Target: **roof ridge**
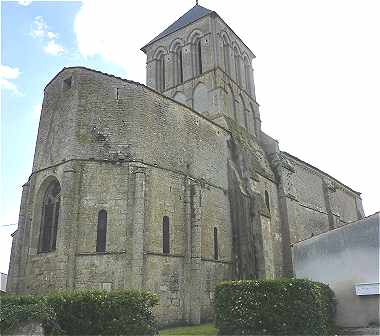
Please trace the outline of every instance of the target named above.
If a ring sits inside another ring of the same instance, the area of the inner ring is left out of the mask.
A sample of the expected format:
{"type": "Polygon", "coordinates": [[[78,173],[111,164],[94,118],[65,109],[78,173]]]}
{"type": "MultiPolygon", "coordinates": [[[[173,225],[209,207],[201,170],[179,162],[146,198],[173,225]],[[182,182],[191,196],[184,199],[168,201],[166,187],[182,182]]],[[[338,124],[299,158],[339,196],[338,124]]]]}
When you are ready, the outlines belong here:
{"type": "Polygon", "coordinates": [[[140,49],[144,51],[147,46],[161,39],[162,38],[167,36],[202,18],[215,12],[197,4],[189,10],[170,25],[163,31],[153,39],[140,49]]]}
{"type": "Polygon", "coordinates": [[[81,69],[101,74],[102,75],[114,78],[125,82],[131,84],[141,87],[150,91],[162,97],[182,106],[189,110],[193,113],[209,122],[220,129],[229,134],[231,134],[229,130],[203,115],[192,108],[188,106],[183,103],[177,101],[170,97],[163,94],[144,84],[139,82],[127,79],[94,69],[83,66],[68,66],[70,67],[65,67],[56,74],[46,85],[44,91],[63,71],[71,69],[81,69]]]}
{"type": "Polygon", "coordinates": [[[361,192],[355,190],[345,184],[339,180],[323,170],[313,165],[286,151],[282,151],[281,149],[281,152],[285,154],[304,164],[305,164],[311,168],[316,170],[326,176],[332,179],[336,182],[340,184],[352,192],[358,195],[359,196],[361,196],[361,192]]]}

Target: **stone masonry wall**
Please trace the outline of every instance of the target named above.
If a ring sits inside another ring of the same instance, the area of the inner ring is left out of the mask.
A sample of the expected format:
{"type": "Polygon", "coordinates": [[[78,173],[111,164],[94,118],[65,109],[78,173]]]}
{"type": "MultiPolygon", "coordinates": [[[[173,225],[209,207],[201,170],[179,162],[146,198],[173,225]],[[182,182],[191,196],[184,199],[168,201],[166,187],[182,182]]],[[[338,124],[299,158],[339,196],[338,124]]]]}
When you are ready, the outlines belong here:
{"type": "Polygon", "coordinates": [[[80,70],[80,122],[78,138],[80,147],[77,154],[83,157],[93,157],[112,160],[140,161],[186,174],[224,188],[226,187],[225,166],[226,158],[228,154],[226,150],[226,140],[228,133],[216,125],[178,104],[156,93],[141,85],[124,81],[87,70],[80,70]]]}
{"type": "Polygon", "coordinates": [[[334,228],[362,218],[364,214],[362,213],[360,194],[352,190],[333,178],[315,168],[284,152],[285,157],[295,170],[284,177],[287,182],[286,187],[288,191],[287,203],[289,214],[289,219],[290,239],[291,243],[306,239],[334,228]]]}
{"type": "Polygon", "coordinates": [[[28,292],[45,292],[55,289],[62,289],[68,286],[68,277],[71,271],[67,268],[70,256],[73,250],[71,243],[73,241],[72,222],[72,217],[74,210],[72,207],[72,200],[75,194],[72,189],[73,185],[78,183],[76,178],[68,180],[68,175],[72,175],[73,165],[69,162],[59,165],[44,169],[38,172],[34,173],[28,182],[29,190],[26,200],[25,221],[19,221],[18,235],[17,240],[22,246],[16,265],[18,269],[18,275],[17,286],[12,290],[19,293],[28,292]],[[53,179],[57,179],[61,186],[61,206],[57,236],[57,247],[55,251],[48,253],[38,253],[38,246],[42,213],[42,202],[46,188],[53,179]]]}
{"type": "Polygon", "coordinates": [[[72,150],[75,145],[76,139],[74,135],[77,130],[78,87],[78,81],[77,72],[69,69],[60,73],[49,84],[45,89],[44,97],[41,114],[36,145],[33,166],[33,172],[68,159],[72,156],[72,150]],[[71,88],[65,88],[63,80],[71,78],[71,88]]]}
{"type": "Polygon", "coordinates": [[[35,156],[34,171],[28,183],[29,189],[26,199],[26,211],[32,219],[18,241],[28,242],[23,246],[19,264],[23,271],[22,286],[13,290],[38,293],[67,288],[95,288],[109,290],[119,288],[146,288],[160,295],[160,304],[156,312],[162,324],[212,318],[212,290],[218,282],[231,278],[231,229],[226,177],[228,132],[186,108],[139,85],[91,71],[79,68],[63,70],[47,87],[45,101],[49,101],[42,113],[40,133],[35,156]],[[48,184],[55,179],[59,181],[62,191],[56,250],[48,253],[37,253],[41,219],[42,199],[48,184]],[[97,216],[100,210],[107,210],[107,240],[105,253],[96,253],[97,216]],[[67,113],[76,121],[65,128],[56,128],[65,115],[51,110],[64,111],[64,97],[71,94],[79,102],[67,113]],[[170,223],[170,254],[162,254],[162,226],[163,216],[168,216],[170,223]],[[219,260],[214,260],[213,228],[218,227],[219,260]],[[62,80],[72,77],[73,86],[61,93],[62,80]],[[51,142],[49,135],[53,129],[55,141],[51,142]],[[65,141],[70,150],[59,148],[65,141]],[[200,259],[195,264],[193,256],[200,259]],[[198,294],[193,295],[196,287],[198,294]]]}
{"type": "Polygon", "coordinates": [[[187,107],[157,93],[143,85],[84,68],[69,68],[60,72],[46,87],[32,174],[24,188],[20,210],[19,225],[12,248],[9,288],[12,292],[31,292],[40,293],[58,289],[87,288],[115,289],[120,288],[145,288],[158,294],[161,301],[155,312],[163,325],[182,321],[196,323],[212,319],[213,289],[218,282],[235,277],[276,277],[291,274],[290,244],[357,219],[363,214],[360,195],[317,169],[286,153],[277,151],[269,152],[268,148],[278,148],[265,136],[265,152],[259,142],[261,137],[255,137],[235,119],[223,116],[224,124],[229,131],[187,107]],[[38,253],[38,245],[41,226],[43,196],[49,183],[56,180],[61,184],[61,197],[56,250],[48,253],[38,253]],[[97,223],[99,210],[107,210],[107,240],[105,253],[96,253],[97,223]],[[170,251],[164,254],[162,226],[164,216],[169,217],[170,251]],[[218,241],[218,259],[214,254],[214,232],[216,228],[218,241]]]}

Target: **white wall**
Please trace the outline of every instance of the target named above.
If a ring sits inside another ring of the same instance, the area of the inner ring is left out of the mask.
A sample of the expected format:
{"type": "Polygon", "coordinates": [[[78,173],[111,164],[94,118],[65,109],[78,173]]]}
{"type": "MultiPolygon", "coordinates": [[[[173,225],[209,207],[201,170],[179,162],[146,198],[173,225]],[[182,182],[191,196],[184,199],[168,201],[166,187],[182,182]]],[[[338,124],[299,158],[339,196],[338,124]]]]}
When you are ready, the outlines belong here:
{"type": "Polygon", "coordinates": [[[337,325],[351,327],[364,327],[374,323],[379,324],[379,308],[380,298],[379,294],[360,296],[356,295],[355,285],[366,283],[379,284],[379,242],[380,212],[369,217],[295,244],[292,249],[295,277],[300,278],[306,278],[328,284],[335,293],[338,302],[337,311],[337,325]]]}
{"type": "Polygon", "coordinates": [[[5,292],[6,290],[7,279],[7,275],[3,273],[0,273],[0,290],[5,292]]]}

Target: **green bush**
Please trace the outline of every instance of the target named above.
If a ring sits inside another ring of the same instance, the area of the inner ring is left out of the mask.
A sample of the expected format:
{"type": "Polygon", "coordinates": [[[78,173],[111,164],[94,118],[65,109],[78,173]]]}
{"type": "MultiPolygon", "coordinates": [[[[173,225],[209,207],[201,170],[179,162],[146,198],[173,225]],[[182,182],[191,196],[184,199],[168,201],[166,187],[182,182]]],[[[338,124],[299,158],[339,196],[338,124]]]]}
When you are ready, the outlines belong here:
{"type": "Polygon", "coordinates": [[[328,335],[334,332],[335,299],[333,291],[327,285],[303,279],[279,279],[275,280],[251,280],[224,282],[216,287],[215,296],[215,313],[216,325],[221,335],[271,334],[276,335],[328,335]]]}
{"type": "Polygon", "coordinates": [[[17,323],[29,320],[35,320],[42,321],[49,335],[50,334],[85,335],[157,335],[157,325],[152,312],[152,307],[158,303],[158,299],[154,294],[133,290],[108,292],[91,290],[92,291],[60,292],[44,296],[15,296],[11,295],[1,298],[1,306],[0,327],[2,332],[6,332],[12,329],[17,323]]]}
{"type": "Polygon", "coordinates": [[[55,311],[49,306],[48,306],[45,298],[34,296],[8,296],[1,298],[0,313],[0,329],[2,333],[10,331],[15,328],[18,324],[29,321],[41,321],[45,326],[49,326],[51,330],[59,333],[60,329],[55,322],[55,311]]]}

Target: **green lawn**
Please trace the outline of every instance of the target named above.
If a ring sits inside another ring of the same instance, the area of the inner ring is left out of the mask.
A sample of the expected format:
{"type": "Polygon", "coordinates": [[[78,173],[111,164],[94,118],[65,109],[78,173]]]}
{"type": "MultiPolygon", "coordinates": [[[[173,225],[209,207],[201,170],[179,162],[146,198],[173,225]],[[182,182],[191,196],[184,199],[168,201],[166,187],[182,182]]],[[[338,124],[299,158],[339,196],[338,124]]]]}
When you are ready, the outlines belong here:
{"type": "Polygon", "coordinates": [[[172,328],[164,329],[160,330],[160,334],[161,336],[172,335],[178,336],[187,335],[203,335],[212,336],[217,335],[217,330],[214,325],[215,324],[209,323],[211,324],[205,324],[193,326],[181,327],[172,328]]]}

